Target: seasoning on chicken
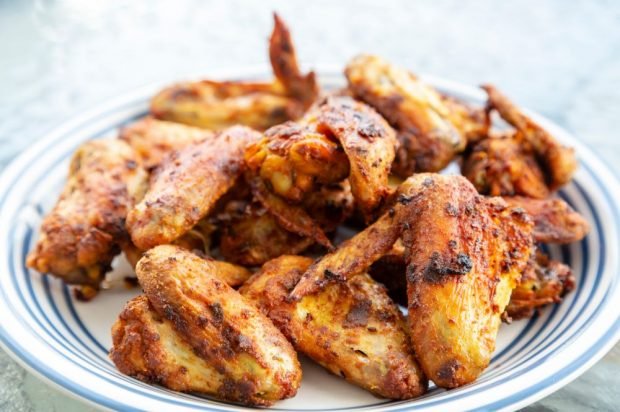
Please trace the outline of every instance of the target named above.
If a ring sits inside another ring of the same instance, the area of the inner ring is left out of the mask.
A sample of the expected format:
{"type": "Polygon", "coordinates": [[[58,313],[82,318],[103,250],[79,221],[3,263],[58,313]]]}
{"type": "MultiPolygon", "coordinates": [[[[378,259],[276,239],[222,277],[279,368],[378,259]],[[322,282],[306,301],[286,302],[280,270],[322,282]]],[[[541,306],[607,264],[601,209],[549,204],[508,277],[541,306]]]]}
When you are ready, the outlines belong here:
{"type": "Polygon", "coordinates": [[[258,139],[260,135],[249,128],[238,126],[227,129],[210,139],[185,147],[165,159],[152,174],[149,189],[144,197],[127,215],[127,226],[134,244],[143,251],[158,245],[170,243],[182,236],[211,211],[217,200],[231,188],[244,171],[243,154],[247,145],[258,139]]]}
{"type": "Polygon", "coordinates": [[[239,290],[243,296],[255,303],[294,344],[297,350],[313,359],[332,373],[379,396],[394,399],[408,399],[421,395],[427,389],[427,381],[414,358],[406,331],[406,322],[398,308],[389,298],[384,287],[375,282],[366,274],[355,276],[347,283],[331,284],[318,294],[305,297],[299,302],[288,301],[288,294],[312,260],[308,258],[297,256],[282,256],[269,262],[239,290]]]}
{"type": "Polygon", "coordinates": [[[156,166],[160,164],[165,157],[172,152],[190,145],[213,137],[214,133],[203,129],[187,126],[182,124],[158,120],[150,117],[146,117],[124,128],[120,131],[119,138],[129,144],[140,158],[144,168],[151,170],[156,166]]]}
{"type": "Polygon", "coordinates": [[[360,55],[351,60],[345,70],[349,88],[353,95],[373,107],[390,122],[397,132],[399,144],[393,171],[404,179],[415,172],[437,172],[444,168],[464,149],[469,135],[473,139],[486,132],[487,125],[484,116],[453,98],[447,98],[425,83],[412,73],[391,64],[377,56],[367,55],[360,55]]]}
{"type": "Polygon", "coordinates": [[[562,298],[575,288],[575,279],[569,266],[558,261],[551,259],[539,250],[531,259],[518,284],[512,293],[510,301],[503,316],[504,320],[510,321],[532,317],[538,310],[547,305],[561,302],[562,298]]]}
{"type": "Polygon", "coordinates": [[[395,197],[395,204],[373,224],[310,266],[291,293],[291,298],[298,300],[314,295],[335,282],[346,282],[357,274],[365,272],[374,262],[391,250],[397,239],[402,237],[407,268],[409,323],[415,352],[425,374],[439,386],[449,388],[461,386],[476,379],[489,364],[503,312],[533,249],[531,220],[522,209],[511,208],[499,198],[490,199],[479,195],[464,177],[432,174],[417,174],[406,180],[400,187],[395,197]]]}
{"type": "Polygon", "coordinates": [[[271,322],[237,292],[219,279],[217,266],[179,247],[164,245],[147,251],[137,265],[137,275],[146,296],[131,300],[112,329],[114,345],[110,356],[120,371],[145,381],[162,384],[172,389],[201,393],[244,404],[268,406],[278,400],[294,396],[300,384],[301,370],[296,354],[287,340],[271,322]]]}
{"type": "Polygon", "coordinates": [[[70,284],[82,285],[82,289],[78,289],[78,295],[86,299],[94,296],[104,278],[112,260],[120,251],[120,245],[128,239],[124,224],[127,213],[134,205],[134,195],[140,196],[145,187],[147,176],[131,147],[121,140],[102,139],[88,142],[78,148],[71,160],[67,182],[54,208],[43,220],[40,231],[40,236],[34,250],[28,255],[27,266],[43,273],[50,273],[70,284]]]}

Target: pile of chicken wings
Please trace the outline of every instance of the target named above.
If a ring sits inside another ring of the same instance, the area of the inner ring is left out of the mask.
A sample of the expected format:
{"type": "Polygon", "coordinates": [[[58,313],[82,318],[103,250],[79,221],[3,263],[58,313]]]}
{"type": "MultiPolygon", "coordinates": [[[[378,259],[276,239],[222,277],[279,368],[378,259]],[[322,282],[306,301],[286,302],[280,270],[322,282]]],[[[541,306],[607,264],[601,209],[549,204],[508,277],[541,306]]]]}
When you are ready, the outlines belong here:
{"type": "Polygon", "coordinates": [[[105,277],[115,257],[122,253],[132,265],[143,293],[127,303],[112,328],[111,359],[121,372],[149,383],[249,405],[267,406],[295,395],[303,379],[298,354],[306,355],[330,372],[383,398],[408,399],[424,394],[430,381],[441,388],[455,388],[474,381],[489,365],[500,323],[530,317],[542,306],[559,302],[575,286],[570,267],[543,254],[540,244],[576,242],[590,230],[587,222],[554,192],[571,181],[577,165],[573,149],[565,147],[492,86],[483,86],[489,98],[485,107],[475,107],[440,92],[415,75],[376,56],[362,55],[350,60],[344,71],[348,86],[340,90],[321,90],[314,73],[301,73],[289,31],[277,14],[268,50],[275,78],[269,82],[203,81],[174,84],[152,97],[150,115],[121,130],[118,138],[85,142],[72,157],[67,182],[54,208],[43,220],[37,245],[27,258],[28,266],[74,285],[77,297],[87,301],[105,288],[105,277]],[[438,173],[455,161],[463,175],[438,173]],[[498,117],[509,127],[497,128],[498,117]],[[341,233],[354,234],[340,243],[341,233]]]}

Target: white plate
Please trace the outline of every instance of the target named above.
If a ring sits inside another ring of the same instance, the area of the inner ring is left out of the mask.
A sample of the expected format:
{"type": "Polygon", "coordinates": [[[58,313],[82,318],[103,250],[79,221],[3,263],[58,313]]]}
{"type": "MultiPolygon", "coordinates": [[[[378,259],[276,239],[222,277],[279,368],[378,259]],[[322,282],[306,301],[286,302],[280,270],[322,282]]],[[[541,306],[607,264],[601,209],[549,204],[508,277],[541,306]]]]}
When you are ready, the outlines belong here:
{"type": "MultiPolygon", "coordinates": [[[[156,85],[127,94],[70,121],[45,136],[10,165],[0,179],[0,342],[23,366],[90,403],[114,410],[239,410],[244,408],[223,402],[175,392],[149,385],[120,374],[106,356],[111,344],[110,327],[123,306],[138,290],[117,289],[102,293],[91,303],[75,302],[68,288],[55,278],[41,275],[24,267],[25,256],[35,242],[41,215],[52,207],[63,184],[70,155],[84,140],[114,136],[119,127],[146,114],[150,97],[162,85],[156,85]]],[[[303,359],[303,383],[296,397],[276,404],[274,410],[425,410],[516,409],[550,393],[575,378],[602,357],[620,339],[620,288],[619,284],[620,184],[598,157],[563,129],[540,116],[530,113],[532,117],[565,143],[575,147],[581,166],[573,182],[561,191],[561,195],[591,222],[592,231],[582,242],[548,249],[552,256],[570,264],[577,278],[577,288],[561,304],[546,308],[538,317],[501,326],[495,355],[488,369],[476,382],[458,389],[447,391],[434,388],[425,396],[411,401],[390,401],[376,398],[303,359]]],[[[485,96],[477,89],[442,80],[425,77],[443,91],[480,104],[485,96]]],[[[343,86],[343,78],[332,71],[319,71],[323,86],[343,86]]],[[[247,71],[222,74],[228,78],[257,78],[247,71]]],[[[121,264],[116,270],[119,275],[128,274],[121,264]]]]}

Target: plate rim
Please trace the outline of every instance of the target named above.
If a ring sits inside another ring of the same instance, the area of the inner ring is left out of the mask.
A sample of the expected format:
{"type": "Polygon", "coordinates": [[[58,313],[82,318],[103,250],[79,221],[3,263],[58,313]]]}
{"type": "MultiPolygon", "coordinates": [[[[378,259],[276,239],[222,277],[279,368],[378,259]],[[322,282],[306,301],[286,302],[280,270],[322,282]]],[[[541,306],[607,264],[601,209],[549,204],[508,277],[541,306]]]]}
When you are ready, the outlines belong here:
{"type": "MultiPolygon", "coordinates": [[[[162,87],[169,84],[169,81],[158,81],[134,88],[106,100],[87,110],[80,111],[45,132],[6,166],[0,177],[0,194],[4,194],[7,190],[5,182],[15,178],[15,174],[29,164],[47,147],[60,140],[67,131],[125,103],[143,98],[147,100],[149,96],[162,87]]],[[[62,392],[98,408],[110,409],[110,403],[102,403],[85,394],[78,393],[70,388],[72,381],[60,375],[60,379],[54,379],[55,371],[50,371],[45,362],[36,362],[36,359],[23,353],[26,350],[17,343],[12,348],[10,333],[4,326],[4,321],[0,318],[0,345],[19,365],[62,392]]],[[[604,356],[620,339],[620,326],[608,337],[597,341],[588,350],[600,343],[602,344],[577,367],[553,382],[504,406],[503,409],[513,409],[527,405],[552,393],[574,380],[604,356]]],[[[589,157],[600,163],[597,167],[607,174],[603,177],[594,170],[590,172],[605,182],[620,188],[620,180],[615,171],[595,152],[571,132],[536,112],[524,109],[525,113],[547,128],[558,130],[576,146],[581,153],[586,152],[589,157]]],[[[184,79],[213,78],[232,78],[241,79],[264,78],[269,71],[267,65],[253,65],[240,68],[222,69],[205,74],[183,77],[184,79]]],[[[484,93],[473,86],[429,75],[421,75],[425,80],[438,87],[479,100],[484,99],[484,93]]],[[[315,70],[319,77],[341,75],[341,70],[334,65],[315,65],[315,70]]],[[[616,226],[620,225],[618,203],[612,206],[616,226]]],[[[611,327],[620,325],[620,310],[618,310],[611,327]]],[[[82,389],[92,393],[97,393],[85,384],[82,389]]],[[[607,193],[614,197],[610,190],[604,189],[607,193]]],[[[9,259],[3,255],[2,259],[9,259]]]]}

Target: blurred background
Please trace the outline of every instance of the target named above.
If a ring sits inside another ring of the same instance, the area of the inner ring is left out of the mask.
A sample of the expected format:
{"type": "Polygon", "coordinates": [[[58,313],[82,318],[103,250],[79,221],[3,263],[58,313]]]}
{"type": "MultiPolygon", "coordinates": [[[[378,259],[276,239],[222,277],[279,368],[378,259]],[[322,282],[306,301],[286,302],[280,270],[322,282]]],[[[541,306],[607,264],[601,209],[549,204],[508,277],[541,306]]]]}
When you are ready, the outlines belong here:
{"type": "MultiPolygon", "coordinates": [[[[56,124],[117,94],[148,83],[170,81],[226,69],[267,64],[267,40],[272,24],[272,11],[277,11],[291,28],[299,56],[305,67],[323,64],[343,67],[347,60],[359,52],[376,53],[415,72],[431,74],[474,85],[491,81],[519,103],[546,115],[591,145],[620,174],[620,144],[617,122],[620,117],[620,1],[521,1],[517,2],[436,0],[431,2],[386,0],[378,1],[203,1],[193,0],[160,1],[0,0],[0,171],[8,161],[56,124]]],[[[616,410],[620,402],[620,347],[616,347],[605,359],[572,384],[531,407],[530,411],[581,410],[616,410]]],[[[87,407],[61,394],[24,371],[0,351],[0,410],[83,410],[87,407]]]]}

